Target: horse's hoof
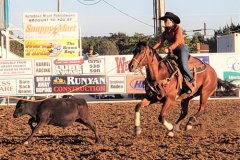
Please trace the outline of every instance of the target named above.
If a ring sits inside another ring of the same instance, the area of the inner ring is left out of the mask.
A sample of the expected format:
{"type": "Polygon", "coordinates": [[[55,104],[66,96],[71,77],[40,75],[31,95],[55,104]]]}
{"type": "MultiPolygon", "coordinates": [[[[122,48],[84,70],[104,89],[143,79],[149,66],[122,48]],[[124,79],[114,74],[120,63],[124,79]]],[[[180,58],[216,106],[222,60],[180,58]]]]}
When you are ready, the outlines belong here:
{"type": "Polygon", "coordinates": [[[191,130],[192,129],[192,125],[187,125],[186,128],[186,130],[191,130]]]}
{"type": "Polygon", "coordinates": [[[27,145],[30,143],[27,141],[26,141],[22,144],[27,145]]]}
{"type": "Polygon", "coordinates": [[[140,135],[141,131],[142,131],[140,127],[135,127],[134,131],[135,135],[136,136],[140,135]]]}
{"type": "Polygon", "coordinates": [[[98,143],[102,143],[101,142],[100,138],[96,138],[98,139],[95,139],[95,143],[100,144],[98,143]]]}
{"type": "Polygon", "coordinates": [[[169,132],[168,135],[169,137],[173,137],[174,135],[174,133],[173,132],[169,132]]]}
{"type": "Polygon", "coordinates": [[[180,129],[179,125],[176,125],[176,123],[173,127],[173,131],[180,131],[180,129]]]}
{"type": "Polygon", "coordinates": [[[166,128],[170,131],[174,129],[173,128],[174,126],[170,123],[167,122],[167,121],[163,121],[165,122],[163,123],[166,128]]]}

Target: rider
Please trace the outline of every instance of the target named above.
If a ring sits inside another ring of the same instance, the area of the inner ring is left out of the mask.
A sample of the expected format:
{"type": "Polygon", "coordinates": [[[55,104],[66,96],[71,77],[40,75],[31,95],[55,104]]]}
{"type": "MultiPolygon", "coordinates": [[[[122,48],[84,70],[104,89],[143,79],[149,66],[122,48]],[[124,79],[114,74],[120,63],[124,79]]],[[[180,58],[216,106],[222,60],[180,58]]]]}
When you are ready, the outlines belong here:
{"type": "Polygon", "coordinates": [[[183,32],[181,26],[179,25],[180,23],[180,18],[176,15],[175,14],[170,12],[166,12],[164,16],[159,18],[161,19],[159,20],[164,20],[165,26],[165,30],[162,34],[161,38],[152,48],[156,50],[158,47],[163,45],[165,40],[169,43],[169,47],[167,48],[163,48],[163,52],[165,53],[169,53],[172,51],[174,55],[176,55],[178,58],[179,62],[179,66],[184,75],[190,83],[193,83],[195,81],[189,69],[188,62],[189,53],[188,48],[185,43],[182,32],[183,32]]]}

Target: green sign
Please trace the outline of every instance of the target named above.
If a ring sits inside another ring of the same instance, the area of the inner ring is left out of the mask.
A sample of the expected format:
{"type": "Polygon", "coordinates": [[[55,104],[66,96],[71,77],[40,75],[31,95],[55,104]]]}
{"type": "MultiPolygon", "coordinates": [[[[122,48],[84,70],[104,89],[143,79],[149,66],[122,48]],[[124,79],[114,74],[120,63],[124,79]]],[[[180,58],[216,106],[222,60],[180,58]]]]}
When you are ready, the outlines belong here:
{"type": "Polygon", "coordinates": [[[232,72],[228,71],[230,72],[225,71],[224,73],[223,71],[224,80],[235,83],[240,83],[240,72],[232,72]]]}

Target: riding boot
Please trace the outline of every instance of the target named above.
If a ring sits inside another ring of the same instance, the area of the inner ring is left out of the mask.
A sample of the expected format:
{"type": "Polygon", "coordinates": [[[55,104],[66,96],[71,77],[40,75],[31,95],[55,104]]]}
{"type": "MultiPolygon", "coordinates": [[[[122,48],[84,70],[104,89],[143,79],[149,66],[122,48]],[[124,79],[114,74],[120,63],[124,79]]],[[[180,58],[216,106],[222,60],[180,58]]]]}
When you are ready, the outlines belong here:
{"type": "Polygon", "coordinates": [[[191,94],[193,91],[195,87],[195,79],[193,78],[186,78],[185,81],[186,85],[185,83],[186,87],[185,90],[187,94],[191,94]]]}

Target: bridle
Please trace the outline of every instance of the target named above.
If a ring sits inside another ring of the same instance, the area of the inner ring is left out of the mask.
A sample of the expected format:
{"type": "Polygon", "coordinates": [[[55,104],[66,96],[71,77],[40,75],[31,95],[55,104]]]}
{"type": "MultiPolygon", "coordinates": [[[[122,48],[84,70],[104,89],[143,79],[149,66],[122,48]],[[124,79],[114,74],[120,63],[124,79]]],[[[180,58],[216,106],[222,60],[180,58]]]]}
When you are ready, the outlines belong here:
{"type": "Polygon", "coordinates": [[[142,70],[140,69],[143,67],[142,63],[145,58],[146,56],[147,58],[147,55],[145,51],[141,51],[139,54],[143,54],[142,58],[141,58],[139,62],[136,58],[133,58],[133,62],[134,61],[137,63],[136,66],[137,64],[136,69],[142,70]],[[142,53],[142,52],[143,52],[144,53],[142,53]],[[141,67],[140,68],[140,66],[141,66],[141,67]]]}
{"type": "Polygon", "coordinates": [[[149,61],[149,57],[146,52],[145,50],[141,50],[139,54],[143,54],[142,58],[139,60],[138,60],[135,58],[132,59],[132,61],[135,61],[137,66],[136,65],[136,70],[139,70],[142,74],[143,76],[142,69],[141,71],[142,67],[143,67],[147,65],[146,63],[146,65],[142,65],[144,59],[147,58],[147,61],[149,61]]]}

